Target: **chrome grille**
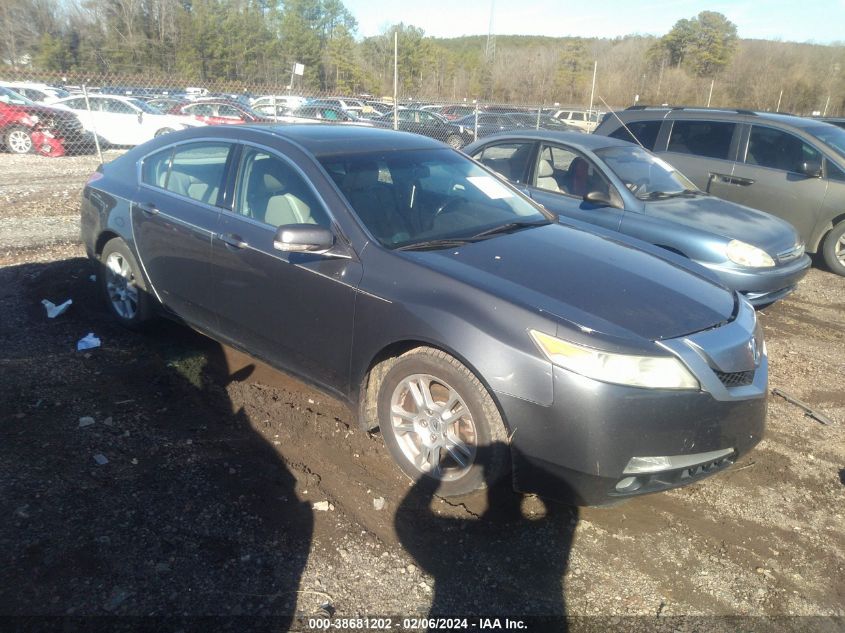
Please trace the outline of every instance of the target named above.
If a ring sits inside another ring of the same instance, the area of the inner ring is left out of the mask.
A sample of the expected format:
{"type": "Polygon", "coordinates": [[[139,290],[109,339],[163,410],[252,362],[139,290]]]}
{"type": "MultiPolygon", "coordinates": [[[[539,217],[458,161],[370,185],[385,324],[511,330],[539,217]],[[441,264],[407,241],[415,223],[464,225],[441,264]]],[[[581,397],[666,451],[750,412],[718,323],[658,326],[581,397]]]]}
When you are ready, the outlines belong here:
{"type": "Polygon", "coordinates": [[[738,372],[723,372],[714,369],[715,373],[725,387],[730,388],[732,387],[745,386],[752,384],[754,378],[755,370],[742,371],[738,372]]]}

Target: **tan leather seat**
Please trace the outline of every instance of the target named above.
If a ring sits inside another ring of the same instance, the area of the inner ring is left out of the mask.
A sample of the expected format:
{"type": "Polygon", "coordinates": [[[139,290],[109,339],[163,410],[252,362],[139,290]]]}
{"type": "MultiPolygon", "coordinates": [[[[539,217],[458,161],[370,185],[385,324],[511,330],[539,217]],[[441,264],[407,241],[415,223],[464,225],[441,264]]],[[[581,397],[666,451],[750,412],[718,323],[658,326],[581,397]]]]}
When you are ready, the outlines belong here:
{"type": "Polygon", "coordinates": [[[306,203],[296,196],[290,193],[283,194],[272,196],[268,201],[264,218],[264,222],[277,227],[290,224],[317,224],[312,216],[310,208],[306,203]]]}
{"type": "Polygon", "coordinates": [[[538,166],[537,187],[546,190],[556,192],[562,192],[557,181],[554,176],[554,169],[551,163],[545,159],[541,159],[538,166]]]}

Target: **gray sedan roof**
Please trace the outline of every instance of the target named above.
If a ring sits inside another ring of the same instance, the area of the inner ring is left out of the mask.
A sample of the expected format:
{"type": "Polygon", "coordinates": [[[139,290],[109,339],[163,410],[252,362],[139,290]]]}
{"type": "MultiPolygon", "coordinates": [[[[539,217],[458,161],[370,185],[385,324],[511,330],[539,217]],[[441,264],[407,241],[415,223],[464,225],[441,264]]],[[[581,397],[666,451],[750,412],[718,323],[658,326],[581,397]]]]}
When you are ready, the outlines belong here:
{"type": "Polygon", "coordinates": [[[258,131],[272,134],[298,144],[316,157],[332,155],[386,151],[432,149],[445,149],[446,145],[438,141],[421,135],[378,128],[350,125],[320,124],[292,124],[252,125],[244,126],[258,131]]]}

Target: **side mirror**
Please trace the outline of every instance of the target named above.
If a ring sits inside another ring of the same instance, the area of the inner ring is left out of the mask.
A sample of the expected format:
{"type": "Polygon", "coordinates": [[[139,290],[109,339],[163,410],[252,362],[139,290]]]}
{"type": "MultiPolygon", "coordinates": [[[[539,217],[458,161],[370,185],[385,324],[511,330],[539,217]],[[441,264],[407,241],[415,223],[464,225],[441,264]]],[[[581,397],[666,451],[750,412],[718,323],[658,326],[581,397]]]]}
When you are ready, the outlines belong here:
{"type": "Polygon", "coordinates": [[[298,252],[321,253],[330,249],[334,244],[334,234],[326,228],[312,224],[292,224],[279,227],[274,238],[274,248],[279,251],[286,252],[298,252]]]}
{"type": "Polygon", "coordinates": [[[592,204],[604,206],[613,206],[610,197],[605,193],[597,191],[592,191],[585,194],[583,198],[584,201],[592,204]]]}
{"type": "Polygon", "coordinates": [[[817,161],[806,161],[801,164],[799,172],[804,175],[811,178],[821,178],[822,174],[822,169],[821,162],[817,161]]]}

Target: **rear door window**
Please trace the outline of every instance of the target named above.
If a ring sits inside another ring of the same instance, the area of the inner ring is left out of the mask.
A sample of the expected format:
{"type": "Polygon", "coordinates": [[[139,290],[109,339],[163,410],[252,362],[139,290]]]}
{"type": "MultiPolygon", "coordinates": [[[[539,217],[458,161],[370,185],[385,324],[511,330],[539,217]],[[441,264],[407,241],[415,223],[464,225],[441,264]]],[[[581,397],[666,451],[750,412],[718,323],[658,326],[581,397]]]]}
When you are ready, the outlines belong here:
{"type": "Polygon", "coordinates": [[[523,183],[534,143],[530,141],[520,142],[503,143],[486,147],[472,156],[475,159],[512,182],[523,183]]]}
{"type": "Polygon", "coordinates": [[[639,121],[626,123],[628,130],[623,125],[609,135],[610,137],[634,143],[638,142],[646,149],[653,150],[662,124],[661,120],[655,121],[639,121]]]}
{"type": "Polygon", "coordinates": [[[822,154],[796,136],[781,130],[758,125],[754,125],[751,129],[745,160],[746,164],[771,168],[784,171],[800,173],[804,162],[821,164],[822,154]]]}
{"type": "Polygon", "coordinates": [[[678,120],[673,123],[667,151],[719,159],[731,160],[730,150],[733,137],[736,127],[736,123],[713,121],[700,121],[678,120]]]}
{"type": "Polygon", "coordinates": [[[231,146],[226,143],[201,142],[178,146],[173,153],[169,175],[166,182],[166,190],[211,205],[216,205],[225,170],[226,164],[231,146]]]}

